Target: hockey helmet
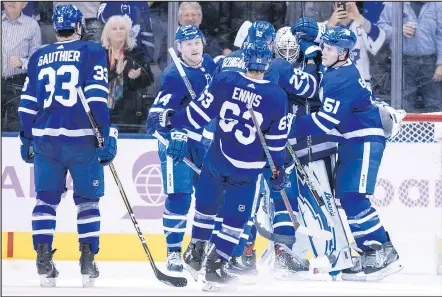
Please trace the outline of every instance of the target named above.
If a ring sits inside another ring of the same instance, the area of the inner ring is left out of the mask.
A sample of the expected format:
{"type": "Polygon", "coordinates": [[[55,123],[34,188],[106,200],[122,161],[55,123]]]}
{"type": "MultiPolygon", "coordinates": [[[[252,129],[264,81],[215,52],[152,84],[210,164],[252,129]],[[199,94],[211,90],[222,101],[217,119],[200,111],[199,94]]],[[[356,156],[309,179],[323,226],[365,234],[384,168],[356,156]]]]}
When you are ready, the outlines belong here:
{"type": "Polygon", "coordinates": [[[205,38],[203,33],[196,25],[190,24],[188,25],[178,27],[177,31],[176,32],[175,41],[176,43],[181,42],[187,40],[191,40],[199,38],[201,38],[204,46],[206,43],[205,38]]]}
{"type": "Polygon", "coordinates": [[[279,29],[276,34],[274,51],[276,56],[285,60],[292,64],[295,62],[299,55],[300,50],[300,46],[298,42],[296,37],[291,33],[291,29],[287,26],[279,29]]]}
{"type": "Polygon", "coordinates": [[[76,6],[69,4],[65,5],[59,5],[54,9],[53,14],[53,25],[56,32],[64,30],[75,30],[78,22],[84,31],[86,26],[85,25],[85,20],[82,13],[76,6]]]}
{"type": "Polygon", "coordinates": [[[248,44],[246,49],[244,51],[244,57],[247,70],[262,71],[267,71],[269,68],[272,61],[272,54],[270,49],[268,43],[262,40],[256,40],[253,42],[248,44]]]}
{"type": "Polygon", "coordinates": [[[322,43],[332,46],[337,47],[339,51],[339,56],[343,51],[344,49],[348,49],[349,51],[353,48],[356,43],[357,39],[356,35],[350,30],[346,28],[337,26],[326,31],[322,36],[322,43]]]}

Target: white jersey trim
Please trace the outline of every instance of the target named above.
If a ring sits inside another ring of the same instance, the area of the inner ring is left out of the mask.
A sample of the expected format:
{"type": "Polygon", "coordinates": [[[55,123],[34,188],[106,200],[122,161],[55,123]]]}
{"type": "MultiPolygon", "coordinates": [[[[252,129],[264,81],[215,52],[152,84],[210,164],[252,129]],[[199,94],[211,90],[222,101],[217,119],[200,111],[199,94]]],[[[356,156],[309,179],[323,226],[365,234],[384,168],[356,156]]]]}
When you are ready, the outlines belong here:
{"type": "Polygon", "coordinates": [[[247,162],[236,160],[226,155],[222,148],[222,142],[220,139],[220,148],[223,155],[232,165],[238,168],[245,169],[263,169],[266,163],[265,161],[247,162]]]}
{"type": "Polygon", "coordinates": [[[33,136],[62,136],[60,135],[71,137],[93,136],[94,134],[92,129],[80,129],[70,130],[63,128],[46,128],[44,129],[32,128],[32,132],[33,136]]]}

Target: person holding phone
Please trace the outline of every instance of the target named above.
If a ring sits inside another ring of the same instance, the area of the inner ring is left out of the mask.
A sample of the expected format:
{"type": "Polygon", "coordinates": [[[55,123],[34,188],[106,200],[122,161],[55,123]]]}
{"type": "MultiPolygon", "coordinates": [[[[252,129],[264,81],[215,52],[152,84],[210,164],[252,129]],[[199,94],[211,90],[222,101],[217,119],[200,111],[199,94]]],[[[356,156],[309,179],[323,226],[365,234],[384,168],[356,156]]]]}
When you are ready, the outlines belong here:
{"type": "Polygon", "coordinates": [[[292,28],[292,32],[299,32],[311,36],[310,41],[319,42],[321,35],[326,31],[318,28],[325,26],[329,29],[338,26],[347,28],[355,34],[357,38],[356,44],[349,54],[356,66],[369,89],[371,89],[371,83],[370,64],[368,52],[375,56],[381,48],[385,41],[386,36],[384,31],[375,24],[364,18],[360,12],[355,2],[334,2],[333,5],[334,10],[329,20],[322,23],[316,23],[313,19],[305,18],[300,19],[292,28]],[[317,28],[315,32],[312,32],[312,27],[317,28]]]}
{"type": "Polygon", "coordinates": [[[108,106],[111,110],[111,117],[112,123],[119,125],[122,132],[137,132],[145,117],[145,108],[141,108],[140,104],[141,100],[139,90],[152,84],[154,79],[149,64],[146,59],[143,51],[136,48],[136,40],[130,36],[130,30],[132,26],[132,20],[126,15],[116,15],[109,18],[103,30],[101,40],[103,45],[107,52],[108,57],[109,83],[109,89],[108,106]]]}

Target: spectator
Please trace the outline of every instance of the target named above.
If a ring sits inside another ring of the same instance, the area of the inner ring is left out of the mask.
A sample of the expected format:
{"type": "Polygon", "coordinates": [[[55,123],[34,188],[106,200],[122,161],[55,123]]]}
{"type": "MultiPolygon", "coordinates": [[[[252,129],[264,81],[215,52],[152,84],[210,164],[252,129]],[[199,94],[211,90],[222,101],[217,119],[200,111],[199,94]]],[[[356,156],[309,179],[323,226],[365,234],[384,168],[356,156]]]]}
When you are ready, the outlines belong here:
{"type": "Polygon", "coordinates": [[[145,57],[150,64],[153,60],[154,52],[154,36],[152,32],[150,13],[148,2],[122,1],[111,1],[101,3],[97,16],[103,23],[106,23],[109,18],[115,15],[128,15],[132,21],[132,26],[130,34],[135,37],[137,41],[136,46],[137,47],[143,50],[145,57]]]}
{"type": "MultiPolygon", "coordinates": [[[[27,3],[22,12],[23,12],[24,15],[34,18],[37,22],[38,21],[40,16],[39,16],[37,4],[39,3],[35,2],[31,1],[32,2],[25,2],[27,3]]],[[[1,9],[2,11],[5,9],[3,3],[1,3],[1,9]]]]}
{"type": "Polygon", "coordinates": [[[120,132],[137,132],[141,124],[146,117],[146,109],[142,102],[142,96],[139,90],[148,86],[153,83],[153,75],[150,69],[150,66],[145,57],[143,51],[135,49],[136,39],[130,35],[132,26],[132,22],[128,15],[115,15],[110,17],[104,27],[101,40],[104,47],[107,51],[109,64],[108,63],[109,75],[109,91],[108,106],[111,110],[111,122],[120,126],[120,132]]]}
{"type": "Polygon", "coordinates": [[[314,2],[306,1],[301,2],[289,1],[287,4],[287,9],[285,19],[285,25],[290,26],[297,22],[300,18],[305,17],[312,18],[318,22],[322,22],[327,20],[333,11],[333,2],[314,2]]]}
{"type": "Polygon", "coordinates": [[[264,20],[272,23],[276,31],[283,26],[286,10],[286,2],[258,2],[252,1],[248,2],[224,1],[220,3],[220,14],[219,37],[219,41],[223,50],[223,55],[227,55],[232,52],[234,40],[238,31],[242,24],[246,21],[264,20]]]}
{"type": "MultiPolygon", "coordinates": [[[[442,111],[442,2],[404,2],[403,15],[403,51],[404,95],[403,108],[408,112],[419,112],[442,111]]],[[[378,24],[386,33],[387,42],[391,43],[392,37],[392,19],[393,9],[391,3],[385,3],[385,7],[380,16],[378,24]]]]}
{"type": "Polygon", "coordinates": [[[327,27],[330,28],[338,25],[347,27],[357,35],[357,41],[350,53],[350,57],[355,64],[361,75],[362,79],[364,79],[368,87],[371,89],[371,83],[370,64],[368,52],[375,56],[385,42],[385,32],[374,24],[373,24],[362,16],[355,2],[346,2],[346,6],[344,10],[341,10],[335,1],[333,4],[334,11],[327,23],[327,27]]]}
{"type": "Polygon", "coordinates": [[[4,131],[18,131],[20,127],[20,121],[18,115],[18,104],[20,99],[21,89],[23,88],[26,77],[27,67],[29,57],[41,46],[41,33],[37,21],[30,17],[21,13],[28,2],[3,2],[5,9],[2,13],[2,80],[1,84],[2,88],[1,111],[2,126],[4,131]]]}
{"type": "Polygon", "coordinates": [[[154,52],[153,61],[162,71],[167,65],[167,47],[168,25],[168,2],[163,2],[153,1],[149,2],[150,6],[150,11],[152,23],[152,30],[154,37],[155,48],[154,52]]]}
{"type": "Polygon", "coordinates": [[[98,10],[100,6],[100,2],[71,2],[62,1],[58,2],[54,2],[54,8],[60,5],[64,5],[71,4],[77,7],[82,13],[85,19],[86,26],[86,30],[85,34],[83,38],[84,40],[93,41],[99,43],[102,33],[103,27],[103,23],[97,19],[98,10]]]}

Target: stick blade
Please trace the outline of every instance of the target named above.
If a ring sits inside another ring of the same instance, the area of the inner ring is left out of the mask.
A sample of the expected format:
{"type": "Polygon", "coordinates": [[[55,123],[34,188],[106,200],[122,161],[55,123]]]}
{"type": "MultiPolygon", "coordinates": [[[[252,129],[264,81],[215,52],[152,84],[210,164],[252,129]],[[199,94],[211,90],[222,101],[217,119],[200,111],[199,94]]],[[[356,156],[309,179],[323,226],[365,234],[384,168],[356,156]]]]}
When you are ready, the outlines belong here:
{"type": "Polygon", "coordinates": [[[158,280],[170,286],[177,287],[183,287],[187,286],[187,279],[184,277],[178,277],[167,275],[158,270],[157,275],[158,280]]]}

